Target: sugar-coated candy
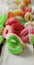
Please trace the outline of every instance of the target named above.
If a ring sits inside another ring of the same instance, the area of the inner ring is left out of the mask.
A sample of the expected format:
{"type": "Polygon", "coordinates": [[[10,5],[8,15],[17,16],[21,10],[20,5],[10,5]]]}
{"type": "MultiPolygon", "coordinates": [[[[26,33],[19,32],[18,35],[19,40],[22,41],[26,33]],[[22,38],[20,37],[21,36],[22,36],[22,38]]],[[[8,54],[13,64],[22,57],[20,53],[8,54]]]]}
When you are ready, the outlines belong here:
{"type": "Polygon", "coordinates": [[[12,34],[8,36],[7,41],[8,46],[7,47],[10,53],[14,54],[18,54],[22,52],[22,48],[23,49],[20,41],[18,36],[14,34],[12,34]]]}
{"type": "Polygon", "coordinates": [[[25,42],[29,42],[29,34],[32,34],[32,27],[31,26],[27,26],[26,29],[25,27],[23,31],[21,31],[20,36],[23,41],[23,42],[27,43],[25,42]]]}
{"type": "Polygon", "coordinates": [[[25,28],[24,26],[18,23],[14,24],[11,26],[11,32],[16,34],[19,35],[21,31],[25,28]]]}
{"type": "Polygon", "coordinates": [[[0,25],[0,34],[2,34],[4,28],[3,25],[0,25]]]}
{"type": "Polygon", "coordinates": [[[17,18],[13,17],[8,19],[7,20],[5,25],[10,25],[11,27],[11,25],[19,22],[19,20],[17,18]]]}
{"type": "Polygon", "coordinates": [[[0,35],[0,45],[2,43],[4,39],[2,35],[0,35]]]}
{"type": "Polygon", "coordinates": [[[3,36],[6,40],[8,34],[11,33],[11,27],[8,25],[4,28],[3,32],[3,36]]]}
{"type": "Polygon", "coordinates": [[[24,17],[26,21],[32,21],[32,14],[29,12],[27,12],[24,17]]]}
{"type": "Polygon", "coordinates": [[[29,39],[31,44],[34,44],[34,34],[30,34],[29,39]]]}
{"type": "Polygon", "coordinates": [[[0,25],[5,25],[6,19],[7,21],[7,14],[3,14],[1,20],[0,21],[0,25]]]}

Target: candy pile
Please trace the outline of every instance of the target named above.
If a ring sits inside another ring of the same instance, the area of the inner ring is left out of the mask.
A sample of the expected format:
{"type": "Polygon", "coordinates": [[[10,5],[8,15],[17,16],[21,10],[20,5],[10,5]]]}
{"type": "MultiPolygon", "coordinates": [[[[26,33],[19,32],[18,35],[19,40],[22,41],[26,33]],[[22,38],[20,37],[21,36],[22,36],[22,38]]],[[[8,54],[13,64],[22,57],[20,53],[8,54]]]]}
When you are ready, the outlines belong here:
{"type": "Polygon", "coordinates": [[[7,47],[9,51],[10,52],[14,54],[18,54],[22,52],[22,51],[25,47],[25,43],[31,42],[30,43],[34,44],[34,22],[32,12],[32,8],[31,1],[29,0],[24,0],[20,3],[21,2],[18,2],[18,0],[16,1],[16,5],[18,3],[18,9],[14,11],[10,11],[10,10],[5,13],[6,14],[0,15],[0,42],[1,44],[4,39],[5,39],[7,43],[7,47]]]}

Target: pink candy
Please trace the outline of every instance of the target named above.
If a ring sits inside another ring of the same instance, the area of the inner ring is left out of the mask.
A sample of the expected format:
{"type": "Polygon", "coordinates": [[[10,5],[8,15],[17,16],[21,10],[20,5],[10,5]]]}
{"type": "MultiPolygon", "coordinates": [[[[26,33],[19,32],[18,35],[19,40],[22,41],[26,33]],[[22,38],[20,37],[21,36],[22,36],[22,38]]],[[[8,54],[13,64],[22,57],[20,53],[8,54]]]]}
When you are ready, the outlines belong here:
{"type": "Polygon", "coordinates": [[[3,32],[3,36],[6,40],[8,34],[12,33],[11,32],[11,28],[8,24],[4,29],[3,32]]]}
{"type": "Polygon", "coordinates": [[[27,26],[22,32],[21,30],[20,36],[23,41],[24,43],[25,41],[25,43],[29,41],[29,34],[32,34],[32,27],[31,26],[27,26]]]}

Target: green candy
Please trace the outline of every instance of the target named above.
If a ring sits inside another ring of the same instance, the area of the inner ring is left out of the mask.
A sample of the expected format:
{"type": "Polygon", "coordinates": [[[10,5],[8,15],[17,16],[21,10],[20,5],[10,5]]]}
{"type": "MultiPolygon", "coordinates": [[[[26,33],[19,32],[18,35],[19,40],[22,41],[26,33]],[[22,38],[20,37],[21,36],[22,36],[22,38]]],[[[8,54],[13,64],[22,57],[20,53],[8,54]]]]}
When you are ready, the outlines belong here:
{"type": "Polygon", "coordinates": [[[0,21],[2,17],[2,16],[1,14],[0,17],[0,21]]]}
{"type": "Polygon", "coordinates": [[[1,20],[0,19],[0,24],[3,25],[5,24],[7,18],[7,14],[3,14],[1,20]]]}
{"type": "Polygon", "coordinates": [[[0,45],[2,43],[4,39],[2,35],[0,35],[0,45]]]}
{"type": "Polygon", "coordinates": [[[12,35],[8,36],[7,41],[8,47],[7,45],[9,52],[11,52],[13,54],[18,54],[22,52],[22,46],[18,36],[14,34],[10,34],[12,35]]]}
{"type": "Polygon", "coordinates": [[[28,21],[24,21],[26,20],[21,17],[21,16],[17,16],[15,17],[19,19],[19,23],[23,25],[28,21]]]}
{"type": "Polygon", "coordinates": [[[34,34],[30,34],[29,38],[32,45],[33,43],[34,45],[34,34]]]}
{"type": "Polygon", "coordinates": [[[3,25],[0,25],[0,29],[3,29],[4,28],[3,25]]]}

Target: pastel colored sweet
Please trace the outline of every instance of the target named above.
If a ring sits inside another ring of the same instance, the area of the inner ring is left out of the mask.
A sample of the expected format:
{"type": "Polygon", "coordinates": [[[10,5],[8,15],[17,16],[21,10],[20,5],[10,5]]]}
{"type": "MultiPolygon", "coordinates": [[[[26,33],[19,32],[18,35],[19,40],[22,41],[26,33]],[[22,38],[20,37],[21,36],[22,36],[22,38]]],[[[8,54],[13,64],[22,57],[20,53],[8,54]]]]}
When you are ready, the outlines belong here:
{"type": "Polygon", "coordinates": [[[14,34],[12,34],[8,36],[7,40],[8,48],[9,52],[13,54],[17,54],[21,53],[23,48],[22,47],[21,43],[18,36],[14,34]]]}
{"type": "Polygon", "coordinates": [[[20,16],[16,16],[16,18],[18,18],[20,24],[24,25],[27,21],[24,20],[26,19],[24,19],[20,16]]]}
{"type": "Polygon", "coordinates": [[[31,44],[34,44],[34,34],[30,34],[29,39],[31,44]]]}
{"type": "Polygon", "coordinates": [[[0,22],[1,25],[5,25],[5,23],[7,19],[7,14],[3,14],[1,19],[0,22]]]}
{"type": "Polygon", "coordinates": [[[32,21],[32,14],[29,12],[27,12],[24,17],[25,20],[28,21],[32,21]]]}
{"type": "Polygon", "coordinates": [[[11,33],[11,27],[8,25],[4,28],[3,32],[3,36],[6,40],[8,34],[11,33]]]}
{"type": "Polygon", "coordinates": [[[19,22],[19,20],[17,18],[13,17],[8,19],[7,20],[5,25],[10,25],[11,27],[11,25],[19,22]]]}
{"type": "Polygon", "coordinates": [[[24,26],[18,23],[17,24],[13,24],[11,27],[11,32],[16,34],[19,35],[21,31],[25,28],[24,26]]]}
{"type": "Polygon", "coordinates": [[[0,25],[0,34],[2,34],[4,28],[3,25],[0,25]]]}
{"type": "Polygon", "coordinates": [[[27,26],[27,28],[26,26],[22,32],[21,30],[20,37],[22,40],[22,41],[26,43],[29,42],[29,34],[33,33],[32,32],[32,26],[27,26]]]}
{"type": "Polygon", "coordinates": [[[0,45],[2,43],[4,39],[2,35],[0,35],[0,45]]]}

